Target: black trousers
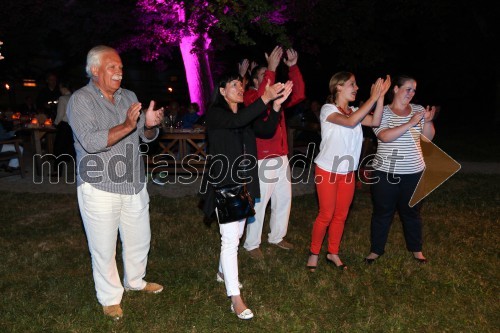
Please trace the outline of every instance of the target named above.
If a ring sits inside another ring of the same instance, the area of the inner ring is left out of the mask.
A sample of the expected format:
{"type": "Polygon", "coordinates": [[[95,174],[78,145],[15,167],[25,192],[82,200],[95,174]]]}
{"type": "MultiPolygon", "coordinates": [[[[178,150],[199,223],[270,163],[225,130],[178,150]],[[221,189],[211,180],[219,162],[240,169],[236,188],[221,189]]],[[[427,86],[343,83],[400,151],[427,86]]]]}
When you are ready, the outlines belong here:
{"type": "Polygon", "coordinates": [[[422,252],[422,223],[420,214],[421,202],[410,208],[409,202],[420,179],[422,172],[411,174],[395,174],[375,171],[373,175],[379,178],[377,182],[371,185],[373,208],[371,223],[371,252],[381,255],[384,254],[386,242],[396,209],[402,222],[407,249],[412,252],[422,252]]]}

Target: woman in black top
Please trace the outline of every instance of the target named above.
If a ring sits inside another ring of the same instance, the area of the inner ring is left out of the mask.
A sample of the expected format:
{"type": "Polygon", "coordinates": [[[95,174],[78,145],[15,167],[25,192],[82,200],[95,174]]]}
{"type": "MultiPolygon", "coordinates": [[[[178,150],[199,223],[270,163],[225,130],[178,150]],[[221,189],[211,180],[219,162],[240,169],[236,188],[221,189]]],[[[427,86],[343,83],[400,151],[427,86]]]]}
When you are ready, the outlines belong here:
{"type": "MultiPolygon", "coordinates": [[[[281,105],[291,93],[292,83],[277,83],[271,86],[267,85],[265,94],[254,103],[245,108],[238,108],[243,102],[243,91],[242,78],[238,75],[227,75],[221,78],[213,96],[213,102],[206,114],[206,124],[208,139],[208,148],[211,165],[204,181],[205,195],[204,213],[210,217],[215,211],[214,187],[232,183],[247,183],[247,188],[253,198],[260,197],[257,169],[255,132],[272,135],[276,127],[281,105]],[[266,127],[254,128],[250,124],[266,110],[266,104],[273,100],[273,108],[276,112],[271,113],[272,119],[276,118],[273,128],[271,121],[266,127]],[[242,163],[244,153],[246,161],[242,163]]],[[[231,311],[235,312],[240,319],[251,319],[253,314],[243,301],[240,294],[240,285],[238,281],[238,269],[237,256],[239,240],[243,233],[246,219],[219,225],[221,236],[221,252],[217,280],[225,283],[228,297],[231,297],[231,311]]]]}

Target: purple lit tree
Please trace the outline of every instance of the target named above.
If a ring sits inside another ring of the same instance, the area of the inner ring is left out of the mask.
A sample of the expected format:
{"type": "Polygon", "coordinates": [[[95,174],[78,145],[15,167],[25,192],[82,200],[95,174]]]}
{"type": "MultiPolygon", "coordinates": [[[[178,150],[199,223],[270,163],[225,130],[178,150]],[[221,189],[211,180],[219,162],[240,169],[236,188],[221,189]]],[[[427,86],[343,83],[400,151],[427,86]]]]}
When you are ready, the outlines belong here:
{"type": "Polygon", "coordinates": [[[145,61],[154,61],[170,55],[172,47],[180,47],[187,79],[191,101],[199,104],[202,111],[205,111],[206,104],[213,89],[212,74],[208,54],[213,36],[222,33],[231,36],[237,43],[251,45],[255,43],[249,36],[249,31],[256,30],[266,35],[274,36],[278,42],[287,43],[283,24],[287,21],[287,0],[242,0],[238,1],[220,0],[138,0],[137,5],[139,16],[137,34],[122,44],[123,49],[138,48],[141,52],[145,61]]]}

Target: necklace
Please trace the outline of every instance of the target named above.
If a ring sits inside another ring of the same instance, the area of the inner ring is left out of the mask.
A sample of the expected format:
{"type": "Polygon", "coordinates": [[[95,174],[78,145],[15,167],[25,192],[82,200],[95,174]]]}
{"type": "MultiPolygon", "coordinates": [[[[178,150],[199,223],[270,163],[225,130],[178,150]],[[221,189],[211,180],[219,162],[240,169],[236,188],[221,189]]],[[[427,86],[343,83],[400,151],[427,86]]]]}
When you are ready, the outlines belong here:
{"type": "Polygon", "coordinates": [[[339,111],[347,117],[349,117],[352,113],[353,112],[351,108],[349,107],[347,107],[348,112],[338,105],[336,105],[339,111]]]}

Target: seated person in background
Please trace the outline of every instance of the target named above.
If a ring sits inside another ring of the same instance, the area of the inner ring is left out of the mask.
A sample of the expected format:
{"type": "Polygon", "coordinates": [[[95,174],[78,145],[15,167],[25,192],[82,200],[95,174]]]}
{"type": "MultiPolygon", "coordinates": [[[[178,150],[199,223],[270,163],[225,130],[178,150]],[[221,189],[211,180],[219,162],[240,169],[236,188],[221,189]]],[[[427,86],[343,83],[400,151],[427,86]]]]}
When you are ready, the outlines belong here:
{"type": "Polygon", "coordinates": [[[167,108],[167,112],[165,115],[167,121],[169,126],[174,127],[176,127],[177,123],[180,119],[179,120],[180,112],[180,106],[178,102],[176,101],[171,101],[168,106],[167,108]]]}
{"type": "Polygon", "coordinates": [[[205,123],[206,113],[205,113],[200,116],[199,116],[197,120],[193,125],[193,129],[197,129],[200,131],[205,131],[205,123]]]}
{"type": "Polygon", "coordinates": [[[37,108],[32,96],[27,96],[25,99],[25,101],[22,106],[21,105],[20,111],[22,115],[33,115],[37,113],[37,108]]]}
{"type": "MultiPolygon", "coordinates": [[[[15,138],[15,133],[12,131],[7,132],[1,123],[0,124],[0,152],[6,152],[15,151],[15,146],[12,144],[2,144],[1,141],[8,140],[15,138]]],[[[11,158],[7,166],[2,166],[2,168],[6,171],[10,172],[19,169],[19,162],[18,158],[11,158]]],[[[21,153],[23,153],[23,147],[20,146],[21,153]]]]}
{"type": "Polygon", "coordinates": [[[199,117],[198,113],[199,111],[199,105],[196,103],[192,103],[188,106],[187,111],[187,113],[183,115],[182,120],[182,127],[187,129],[191,129],[197,121],[199,117]]]}
{"type": "Polygon", "coordinates": [[[34,116],[35,119],[36,117],[37,122],[40,126],[43,125],[48,118],[46,114],[45,114],[40,108],[34,116]]]}

